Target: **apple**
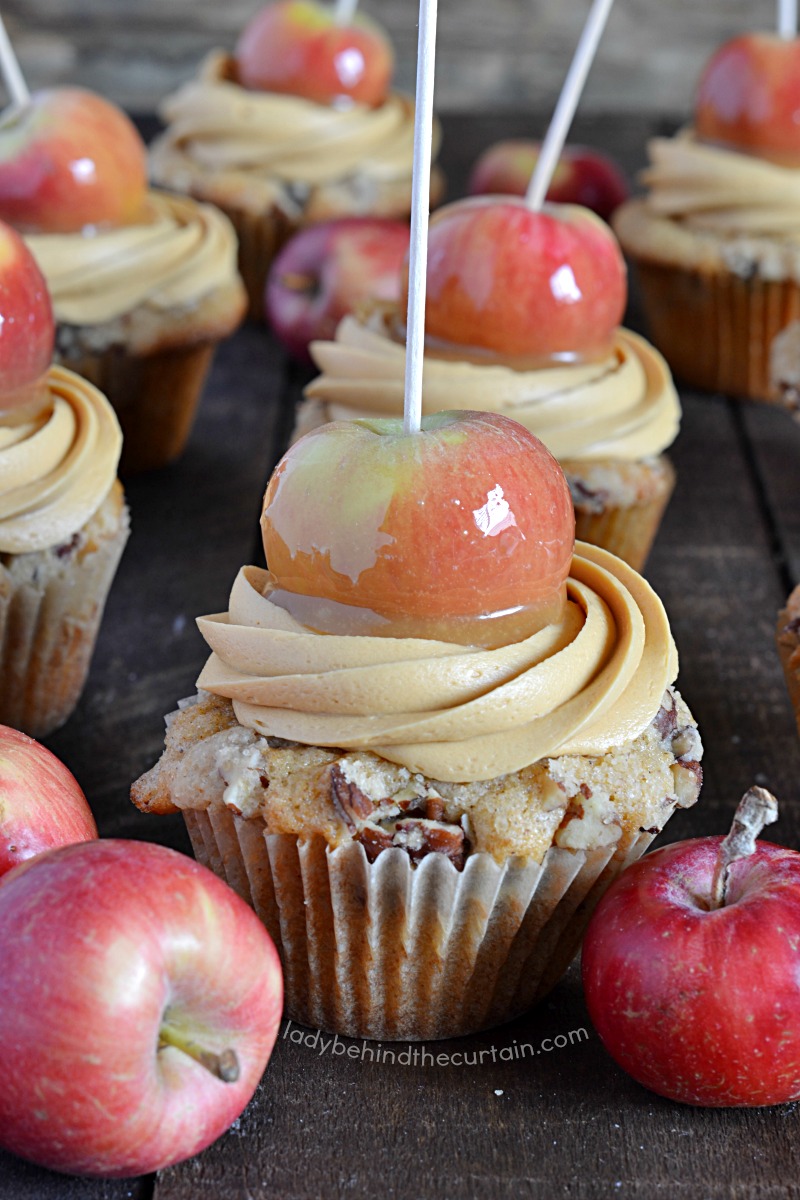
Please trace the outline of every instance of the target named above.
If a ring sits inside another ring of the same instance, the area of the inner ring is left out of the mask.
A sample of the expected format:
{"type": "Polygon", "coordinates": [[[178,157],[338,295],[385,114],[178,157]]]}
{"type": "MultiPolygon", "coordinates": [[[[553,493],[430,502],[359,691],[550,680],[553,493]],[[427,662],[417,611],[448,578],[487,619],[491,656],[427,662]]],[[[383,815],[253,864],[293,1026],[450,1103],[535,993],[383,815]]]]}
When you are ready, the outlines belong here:
{"type": "Polygon", "coordinates": [[[312,339],[332,339],[340,320],[368,298],[399,301],[401,268],[409,245],[408,224],[394,220],[373,218],[342,218],[307,227],[295,235],[282,250],[273,264],[267,281],[265,307],[271,325],[290,353],[302,362],[311,363],[308,347],[312,339]]]}
{"type": "Polygon", "coordinates": [[[784,39],[773,33],[747,33],[724,43],[710,59],[701,76],[695,102],[694,129],[699,138],[748,152],[775,162],[796,167],[800,164],[800,38],[784,39]]]}
{"type": "Polygon", "coordinates": [[[325,632],[440,638],[466,644],[501,645],[527,636],[561,616],[574,543],[574,515],[569,489],[560,466],[536,437],[509,417],[482,412],[442,412],[423,418],[421,432],[404,434],[402,420],[390,418],[332,422],[300,438],[280,461],[268,485],[261,522],[267,562],[275,583],[270,597],[306,624],[325,632]]]}
{"type": "Polygon", "coordinates": [[[159,845],[102,839],[53,850],[16,868],[0,881],[0,1050],[4,1071],[0,1099],[0,1146],[40,1165],[62,1172],[107,1177],[144,1175],[195,1154],[222,1134],[248,1103],[263,1073],[275,1040],[282,1008],[282,977],[277,952],[256,914],[224,883],[195,861],[159,845]]]}
{"type": "Polygon", "coordinates": [[[349,24],[338,24],[334,8],[321,5],[314,0],[278,0],[258,12],[247,25],[238,42],[234,53],[238,81],[244,88],[296,95],[324,105],[344,100],[375,108],[386,99],[394,68],[393,51],[386,35],[379,26],[359,12],[349,24]]]}
{"type": "Polygon", "coordinates": [[[34,739],[14,729],[0,724],[0,877],[21,862],[51,848],[97,838],[97,828],[83,792],[73,775],[56,756],[34,739]]]}
{"type": "MultiPolygon", "coordinates": [[[[598,216],[578,206],[546,204],[541,211],[533,211],[517,197],[475,197],[445,206],[431,218],[428,245],[426,333],[430,348],[459,346],[480,356],[486,351],[531,367],[552,361],[599,358],[608,353],[626,305],[626,278],[624,261],[613,233],[598,216]]],[[[405,306],[408,286],[406,270],[403,285],[405,306]]]]}
{"type": "Polygon", "coordinates": [[[777,1104],[800,1098],[800,853],[753,839],[762,822],[778,814],[773,796],[756,787],[745,795],[730,836],[698,838],[662,848],[627,869],[608,891],[596,909],[585,936],[582,957],[587,1006],[598,1033],[612,1057],[641,1084],[673,1100],[701,1106],[748,1106],[777,1104]]]}
{"type": "MultiPolygon", "coordinates": [[[[552,202],[581,205],[593,211],[607,222],[612,213],[629,195],[629,187],[621,170],[614,160],[602,152],[581,145],[564,145],[547,193],[547,199],[552,202]]],[[[468,184],[469,195],[496,194],[525,195],[540,153],[541,143],[526,139],[510,139],[494,143],[480,155],[473,167],[468,184]]]]}
{"type": "Polygon", "coordinates": [[[18,233],[0,221],[0,418],[13,410],[35,410],[49,400],[44,378],[52,360],[54,345],[54,320],[47,285],[33,256],[18,233]]]}
{"type": "Polygon", "coordinates": [[[147,166],[145,146],[132,122],[116,105],[85,89],[69,87],[34,92],[27,104],[9,107],[0,117],[0,217],[23,232],[72,233],[91,227],[119,226],[142,218],[147,186],[147,166]]]}

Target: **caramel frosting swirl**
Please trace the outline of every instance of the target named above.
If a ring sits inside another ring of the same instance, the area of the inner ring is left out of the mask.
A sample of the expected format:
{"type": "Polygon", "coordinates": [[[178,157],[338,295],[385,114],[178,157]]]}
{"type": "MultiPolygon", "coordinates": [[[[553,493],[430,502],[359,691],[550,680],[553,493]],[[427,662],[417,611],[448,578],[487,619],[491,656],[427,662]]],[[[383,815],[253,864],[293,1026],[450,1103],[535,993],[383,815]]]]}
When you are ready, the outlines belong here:
{"type": "Polygon", "coordinates": [[[232,699],[238,723],[259,733],[311,745],[367,750],[436,780],[459,782],[485,780],[516,771],[543,758],[566,754],[599,755],[638,736],[656,716],[665,689],[677,675],[677,656],[663,605],[647,583],[621,560],[593,546],[577,542],[563,618],[522,642],[491,650],[429,640],[315,634],[270,601],[270,574],[255,567],[242,568],[234,584],[227,613],[200,618],[197,625],[213,652],[198,680],[199,688],[232,699]]]}
{"type": "Polygon", "coordinates": [[[800,170],[782,166],[736,150],[700,142],[688,128],[673,138],[655,138],[647,146],[652,165],[640,176],[649,189],[646,204],[653,213],[679,220],[692,229],[725,236],[733,234],[758,235],[784,238],[800,246],[800,170]]]}
{"type": "MultiPolygon", "coordinates": [[[[235,83],[232,59],[216,50],[204,61],[199,74],[162,103],[161,114],[169,128],[153,145],[151,160],[154,177],[187,191],[197,179],[219,176],[230,199],[259,208],[274,203],[297,210],[297,200],[287,193],[284,184],[309,189],[351,176],[369,177],[379,182],[412,178],[414,105],[408,97],[392,94],[377,108],[355,105],[344,107],[322,105],[298,96],[248,90],[235,83]]],[[[439,134],[434,128],[434,155],[439,134]]]]}
{"type": "MultiPolygon", "coordinates": [[[[499,364],[479,364],[425,354],[422,409],[425,414],[456,407],[498,412],[517,420],[540,438],[557,458],[565,460],[639,459],[660,454],[676,438],[680,417],[679,400],[663,357],[639,335],[619,328],[611,354],[601,362],[556,364],[531,370],[519,370],[499,364]]],[[[362,321],[349,316],[340,323],[333,342],[312,342],[311,353],[322,374],[306,388],[307,397],[325,403],[330,420],[365,416],[397,416],[403,409],[405,346],[389,336],[384,314],[377,310],[362,321]]]]}
{"type": "Polygon", "coordinates": [[[93,386],[67,369],[53,366],[47,376],[52,403],[37,419],[15,425],[0,425],[0,552],[14,554],[43,550],[66,541],[88,521],[106,497],[114,481],[122,443],[121,431],[113,410],[103,395],[93,386]]]}
{"type": "Polygon", "coordinates": [[[26,241],[46,278],[57,322],[87,326],[112,321],[145,304],[156,312],[191,307],[218,287],[237,281],[235,234],[229,220],[214,207],[186,198],[153,191],[148,194],[148,220],[92,233],[27,235],[26,241]]]}

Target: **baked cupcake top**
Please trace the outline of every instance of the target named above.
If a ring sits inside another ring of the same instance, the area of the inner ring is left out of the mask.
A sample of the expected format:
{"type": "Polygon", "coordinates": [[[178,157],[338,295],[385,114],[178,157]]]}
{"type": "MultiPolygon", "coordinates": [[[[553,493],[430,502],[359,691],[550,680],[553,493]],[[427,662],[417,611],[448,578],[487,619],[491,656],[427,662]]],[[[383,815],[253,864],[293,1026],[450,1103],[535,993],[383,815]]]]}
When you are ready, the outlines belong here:
{"type": "Polygon", "coordinates": [[[15,425],[0,425],[0,552],[17,554],[47,549],[68,541],[97,511],[114,482],[123,438],[113,410],[103,395],[91,384],[64,368],[52,366],[47,377],[52,403],[38,418],[15,425]]]}
{"type": "Polygon", "coordinates": [[[218,289],[238,284],[236,236],[228,219],[214,207],[181,197],[153,191],[148,194],[149,220],[86,234],[31,234],[24,237],[46,279],[58,323],[81,326],[111,322],[144,305],[156,314],[169,310],[192,308],[218,289]]]}
{"type": "Polygon", "coordinates": [[[621,560],[595,547],[578,542],[568,585],[569,600],[563,618],[524,641],[492,650],[419,639],[321,635],[307,629],[269,599],[270,575],[256,568],[243,568],[234,584],[228,612],[199,619],[198,626],[213,652],[197,683],[202,690],[232,699],[238,724],[257,732],[304,744],[370,751],[389,761],[441,781],[480,781],[513,772],[549,756],[569,754],[599,755],[638,736],[652,722],[677,671],[677,656],[663,605],[647,583],[621,560]]]}
{"type": "Polygon", "coordinates": [[[672,138],[655,138],[648,143],[650,166],[640,175],[648,194],[621,207],[613,217],[614,228],[627,251],[691,266],[722,266],[745,277],[757,269],[764,278],[800,279],[800,171],[737,150],[701,142],[689,127],[672,138]]]}
{"type": "MultiPolygon", "coordinates": [[[[680,403],[665,361],[648,342],[627,330],[619,328],[611,354],[599,362],[559,363],[526,371],[495,363],[484,364],[426,354],[422,403],[423,415],[452,407],[454,396],[464,408],[494,411],[514,418],[543,440],[553,455],[562,460],[638,459],[657,455],[673,442],[680,424],[680,403]]],[[[347,317],[339,325],[334,342],[314,342],[310,351],[322,374],[306,388],[307,397],[326,403],[329,420],[369,415],[395,415],[403,410],[405,343],[392,334],[397,314],[386,307],[361,318],[347,317]]]]}
{"type": "MultiPolygon", "coordinates": [[[[368,207],[375,187],[405,179],[410,183],[413,154],[414,105],[410,98],[394,93],[379,107],[324,105],[292,95],[246,90],[236,82],[234,59],[222,51],[213,51],[204,61],[197,76],[164,101],[159,112],[169,128],[151,147],[151,174],[158,182],[258,213],[275,205],[293,218],[302,215],[313,194],[344,179],[351,179],[354,203],[360,198],[368,207]]],[[[434,154],[440,135],[434,130],[434,154]]]]}

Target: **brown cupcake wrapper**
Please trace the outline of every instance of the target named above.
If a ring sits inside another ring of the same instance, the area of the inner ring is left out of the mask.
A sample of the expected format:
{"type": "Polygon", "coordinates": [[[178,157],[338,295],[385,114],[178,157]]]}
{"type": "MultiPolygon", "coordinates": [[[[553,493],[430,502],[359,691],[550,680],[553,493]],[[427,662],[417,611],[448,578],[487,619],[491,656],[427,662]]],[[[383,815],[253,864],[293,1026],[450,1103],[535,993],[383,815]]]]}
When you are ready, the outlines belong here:
{"type": "Polygon", "coordinates": [[[800,287],[791,280],[767,280],[756,275],[746,279],[731,272],[692,269],[639,259],[637,265],[644,307],[652,339],[680,380],[695,388],[781,405],[795,411],[797,402],[786,394],[774,372],[773,343],[791,324],[800,321],[800,287]]]}
{"type": "Polygon", "coordinates": [[[276,207],[264,213],[251,213],[220,205],[234,226],[239,243],[238,268],[247,292],[248,302],[248,315],[252,320],[261,321],[265,319],[264,296],[267,278],[273,261],[287,241],[300,228],[300,223],[294,221],[276,207]]]}
{"type": "Polygon", "coordinates": [[[118,510],[117,524],[109,532],[93,533],[91,546],[60,559],[57,573],[47,569],[45,559],[50,550],[18,556],[6,556],[7,564],[0,567],[0,722],[40,739],[62,725],[73,712],[84,686],[104,608],[105,601],[129,533],[128,514],[118,482],[105,502],[118,510]]]}
{"type": "Polygon", "coordinates": [[[460,873],[445,856],[430,854],[414,868],[404,851],[389,849],[370,864],[360,843],[350,842],[331,850],[321,836],[268,835],[262,817],[240,818],[218,801],[205,810],[183,811],[196,856],[225,880],[254,908],[278,946],[284,969],[286,1015],[297,1022],[347,1036],[386,1040],[414,1040],[456,1037],[500,1024],[524,1012],[552,988],[572,959],[593,908],[611,881],[647,848],[654,835],[646,831],[624,836],[615,846],[580,852],[551,847],[541,865],[518,857],[499,865],[489,854],[474,854],[460,873]]]}
{"type": "Polygon", "coordinates": [[[133,354],[118,346],[96,354],[76,352],[62,357],[63,364],[90,382],[105,394],[117,415],[124,436],[119,469],[123,476],[161,468],[172,462],[182,453],[190,433],[199,401],[218,341],[204,339],[185,346],[168,347],[145,354],[133,354]]]}
{"type": "Polygon", "coordinates": [[[657,472],[654,468],[652,494],[629,505],[622,506],[606,503],[599,513],[575,504],[576,538],[604,549],[618,556],[639,572],[643,570],[659,528],[666,508],[675,486],[675,473],[670,464],[665,470],[663,458],[657,472]]]}

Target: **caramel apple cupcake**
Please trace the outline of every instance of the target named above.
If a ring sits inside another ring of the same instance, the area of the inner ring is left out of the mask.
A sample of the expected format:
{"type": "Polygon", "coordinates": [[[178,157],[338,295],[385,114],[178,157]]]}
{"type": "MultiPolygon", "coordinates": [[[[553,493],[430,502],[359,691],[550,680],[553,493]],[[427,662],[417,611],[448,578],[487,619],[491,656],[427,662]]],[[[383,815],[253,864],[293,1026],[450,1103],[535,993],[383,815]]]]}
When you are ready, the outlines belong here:
{"type": "MultiPolygon", "coordinates": [[[[520,199],[496,197],[449,204],[432,217],[429,240],[427,330],[422,406],[427,414],[449,408],[453,402],[513,417],[545,442],[566,473],[575,506],[577,537],[612,551],[640,571],[644,565],[675,483],[674,469],[664,453],[677,435],[680,417],[679,401],[666,362],[643,338],[619,326],[626,299],[624,264],[608,227],[587,210],[568,205],[546,205],[542,213],[531,212],[520,199]]],[[[297,416],[297,435],[329,419],[402,413],[405,363],[405,297],[400,305],[375,305],[340,323],[333,342],[312,342],[311,354],[322,374],[309,385],[297,416]]]]}
{"type": "Polygon", "coordinates": [[[228,220],[211,206],[147,190],[146,151],[135,127],[119,109],[82,88],[64,88],[34,94],[26,106],[9,110],[0,120],[0,216],[21,230],[46,279],[56,316],[56,359],[102,389],[115,408],[125,435],[122,470],[130,472],[160,467],[176,458],[183,449],[216,343],[237,328],[245,308],[244,290],[236,269],[236,238],[228,220]],[[6,186],[13,167],[14,188],[6,186]]]}
{"type": "Polygon", "coordinates": [[[0,461],[0,722],[41,738],[62,724],[74,709],[85,681],[106,597],[128,535],[128,514],[116,473],[121,444],[120,427],[108,402],[91,384],[61,367],[47,367],[52,356],[54,324],[44,279],[20,237],[0,222],[0,461]]]}
{"type": "Polygon", "coordinates": [[[423,420],[422,433],[404,437],[398,421],[337,422],[308,434],[283,457],[268,488],[262,522],[269,571],[244,567],[234,583],[227,611],[198,621],[212,653],[198,681],[200,691],[168,718],[167,746],[158,764],[132,786],[133,801],[146,812],[183,812],[197,857],[228,881],[257,911],[280,949],[289,1017],[352,1037],[408,1039],[456,1037],[506,1021],[530,1007],[554,985],[578,948],[585,922],[610,881],[645,849],[677,807],[694,804],[700,788],[702,746],[691,715],[673,686],[678,660],[663,607],[647,583],[621,560],[593,546],[572,543],[573,511],[563,474],[539,441],[512,420],[488,413],[441,413],[423,420]]]}
{"type": "MultiPolygon", "coordinates": [[[[215,50],[203,62],[196,77],[163,102],[160,113],[168,128],[151,147],[151,176],[156,183],[218,205],[232,220],[240,242],[239,265],[248,290],[251,317],[263,318],[265,285],[270,265],[282,245],[300,227],[332,218],[367,215],[403,219],[410,214],[414,109],[412,99],[390,90],[393,55],[385,33],[359,12],[351,26],[336,25],[333,10],[309,0],[279,0],[257,14],[241,36],[234,55],[215,50]]],[[[431,190],[434,204],[443,192],[443,175],[434,167],[431,190]]],[[[434,158],[439,139],[438,125],[434,131],[434,158]]]]}
{"type": "Polygon", "coordinates": [[[781,405],[798,412],[800,324],[800,129],[795,118],[794,85],[798,41],[765,34],[748,34],[723,45],[713,56],[700,79],[693,122],[672,138],[655,138],[647,145],[651,165],[641,174],[648,193],[618,208],[612,221],[625,252],[637,266],[650,332],[677,376],[692,387],[781,405]]]}
{"type": "Polygon", "coordinates": [[[779,613],[777,629],[777,644],[791,701],[795,712],[800,733],[800,584],[789,596],[785,608],[779,613]]]}

